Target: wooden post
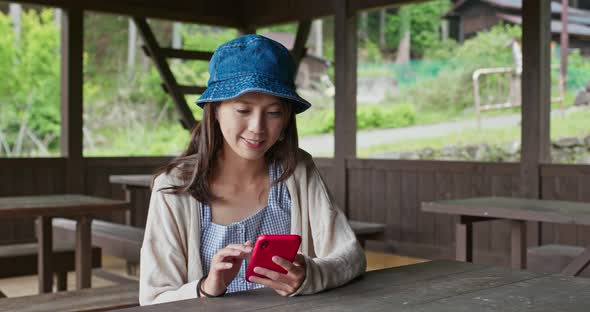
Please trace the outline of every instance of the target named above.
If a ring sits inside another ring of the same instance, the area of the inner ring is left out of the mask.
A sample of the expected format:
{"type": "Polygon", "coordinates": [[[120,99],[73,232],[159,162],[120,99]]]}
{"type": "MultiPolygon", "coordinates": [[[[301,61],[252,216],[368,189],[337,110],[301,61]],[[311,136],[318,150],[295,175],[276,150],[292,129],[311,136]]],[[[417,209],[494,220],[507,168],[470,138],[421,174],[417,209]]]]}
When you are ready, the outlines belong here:
{"type": "Polygon", "coordinates": [[[455,233],[456,241],[455,245],[456,251],[456,261],[471,262],[473,261],[473,223],[467,218],[461,216],[459,221],[456,225],[455,233]]]}
{"type": "Polygon", "coordinates": [[[36,231],[38,248],[37,249],[38,263],[37,263],[39,278],[38,289],[39,287],[39,294],[52,292],[53,282],[53,259],[52,252],[53,248],[52,245],[53,241],[52,236],[52,221],[51,217],[37,217],[36,222],[36,231]]]}
{"type": "Polygon", "coordinates": [[[527,232],[526,222],[521,220],[510,220],[511,234],[511,267],[515,269],[525,269],[527,260],[527,253],[526,230],[527,232]]]}
{"type": "Polygon", "coordinates": [[[357,127],[356,112],[357,66],[357,22],[355,12],[350,10],[350,0],[334,0],[335,16],[334,30],[335,46],[335,124],[334,133],[335,139],[334,160],[334,167],[335,181],[333,190],[336,202],[348,215],[346,197],[347,186],[346,159],[356,157],[356,131],[357,127]]]}
{"type": "Polygon", "coordinates": [[[311,28],[312,20],[300,20],[298,26],[298,28],[293,48],[292,47],[291,54],[295,63],[295,76],[297,76],[297,72],[300,64],[302,60],[306,54],[306,44],[308,40],[311,28]]]}
{"type": "MultiPolygon", "coordinates": [[[[520,177],[521,195],[528,198],[541,198],[541,184],[540,167],[542,163],[550,162],[550,38],[550,0],[523,0],[523,62],[522,85],[521,91],[522,95],[522,124],[521,133],[522,147],[520,167],[520,177]]],[[[529,244],[536,245],[541,244],[541,226],[536,224],[529,224],[529,244]]]]}
{"type": "Polygon", "coordinates": [[[63,10],[61,30],[61,144],[61,153],[66,159],[65,177],[66,185],[66,191],[69,193],[83,193],[84,189],[83,184],[83,92],[83,12],[78,9],[67,8],[63,10]]]}
{"type": "Polygon", "coordinates": [[[76,289],[91,288],[91,263],[92,259],[91,240],[91,224],[92,220],[90,216],[83,216],[78,218],[76,226],[76,241],[75,256],[76,278],[76,289]]]}

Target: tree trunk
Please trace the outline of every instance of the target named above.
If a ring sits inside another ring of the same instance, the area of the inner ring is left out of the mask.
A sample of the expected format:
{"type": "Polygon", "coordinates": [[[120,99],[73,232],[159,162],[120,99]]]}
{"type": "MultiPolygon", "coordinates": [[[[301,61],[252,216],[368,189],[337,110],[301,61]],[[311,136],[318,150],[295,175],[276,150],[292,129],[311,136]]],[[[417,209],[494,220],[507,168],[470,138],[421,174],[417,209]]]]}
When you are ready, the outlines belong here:
{"type": "Polygon", "coordinates": [[[366,42],[368,38],[368,15],[367,11],[364,11],[360,13],[360,18],[359,37],[359,41],[364,42],[366,42]]]}
{"type": "Polygon", "coordinates": [[[384,50],[386,45],[385,34],[386,13],[386,9],[382,9],[380,10],[379,11],[379,46],[381,50],[384,50]]]}
{"type": "Polygon", "coordinates": [[[21,33],[22,29],[21,24],[21,12],[22,6],[19,4],[9,3],[9,14],[13,25],[13,29],[16,40],[17,45],[19,44],[21,37],[21,33]]]}
{"type": "Polygon", "coordinates": [[[408,63],[410,59],[411,41],[411,17],[409,9],[407,7],[403,7],[399,10],[400,24],[400,41],[398,47],[396,60],[396,64],[404,64],[408,63]]]}
{"type": "Polygon", "coordinates": [[[136,54],[137,40],[137,28],[135,24],[131,18],[129,19],[128,30],[128,50],[127,65],[128,69],[132,69],[135,65],[136,54]]]}
{"type": "Polygon", "coordinates": [[[318,19],[313,22],[312,27],[312,34],[311,39],[313,40],[312,45],[314,48],[314,54],[317,56],[322,57],[323,53],[323,23],[322,19],[318,19]]]}

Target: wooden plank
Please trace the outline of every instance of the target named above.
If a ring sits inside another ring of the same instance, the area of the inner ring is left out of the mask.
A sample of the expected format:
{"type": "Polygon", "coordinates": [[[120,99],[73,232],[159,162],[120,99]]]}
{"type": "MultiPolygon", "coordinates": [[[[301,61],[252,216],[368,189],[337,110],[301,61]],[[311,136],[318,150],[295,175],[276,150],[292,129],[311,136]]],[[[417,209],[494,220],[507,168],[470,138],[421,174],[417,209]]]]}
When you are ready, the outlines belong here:
{"type": "Polygon", "coordinates": [[[243,4],[228,0],[212,1],[201,0],[191,1],[152,1],[146,2],[110,0],[104,1],[53,0],[52,0],[19,0],[15,2],[40,4],[46,6],[81,9],[88,11],[96,11],[114,14],[133,16],[141,16],[148,17],[193,23],[231,27],[241,27],[243,18],[241,13],[243,10],[243,4]]]}
{"type": "Polygon", "coordinates": [[[256,0],[250,5],[243,8],[245,16],[249,17],[249,23],[257,27],[261,27],[289,22],[294,22],[303,19],[315,19],[336,14],[339,6],[346,6],[350,12],[373,9],[389,6],[398,6],[409,3],[418,2],[420,0],[406,0],[402,1],[394,0],[373,0],[369,1],[361,0],[351,0],[345,5],[328,1],[296,0],[285,0],[281,1],[281,6],[274,6],[275,2],[268,0],[256,0]]]}
{"type": "Polygon", "coordinates": [[[524,0],[522,9],[523,29],[523,61],[522,84],[522,104],[521,117],[522,121],[521,136],[522,143],[520,168],[521,186],[521,195],[530,198],[540,198],[541,185],[540,176],[540,164],[550,162],[550,92],[551,88],[550,73],[550,42],[551,38],[550,21],[551,17],[550,0],[524,0]]]}
{"type": "Polygon", "coordinates": [[[387,190],[385,200],[387,204],[386,215],[386,237],[390,240],[401,240],[401,230],[402,226],[401,221],[401,213],[402,209],[401,172],[397,171],[386,171],[386,184],[387,190]]]}
{"type": "Polygon", "coordinates": [[[567,201],[541,200],[536,200],[521,198],[495,197],[483,197],[479,198],[468,198],[464,199],[440,201],[423,204],[422,209],[426,211],[481,217],[517,220],[551,222],[567,224],[577,224],[590,225],[590,203],[583,203],[567,201]]]}
{"type": "MultiPolygon", "coordinates": [[[[492,222],[479,222],[474,224],[473,233],[474,231],[474,243],[480,251],[491,252],[491,241],[493,238],[491,235],[491,230],[492,222]]],[[[475,197],[486,196],[490,196],[492,192],[492,177],[488,175],[475,174],[471,176],[471,185],[470,196],[475,197]]],[[[475,261],[479,264],[477,255],[482,254],[479,251],[475,256],[475,261]]]]}
{"type": "Polygon", "coordinates": [[[430,172],[443,170],[447,172],[466,173],[470,173],[488,175],[505,176],[503,175],[513,176],[519,174],[519,168],[518,164],[510,163],[493,163],[471,162],[449,161],[408,160],[374,159],[350,159],[348,162],[348,168],[359,168],[393,170],[405,170],[421,172],[423,171],[430,172]]]}
{"type": "MultiPolygon", "coordinates": [[[[100,157],[98,158],[85,158],[86,163],[89,168],[99,167],[104,168],[116,168],[114,169],[127,168],[132,167],[149,168],[150,171],[163,166],[170,162],[174,157],[100,157]]],[[[146,172],[142,172],[143,174],[148,173],[146,172]]]]}
{"type": "Polygon", "coordinates": [[[218,300],[209,298],[185,300],[154,306],[149,306],[128,309],[127,312],[138,311],[206,311],[210,310],[237,311],[271,310],[290,311],[390,311],[394,307],[408,311],[430,302],[508,285],[541,277],[541,275],[529,272],[511,271],[504,268],[484,268],[470,264],[459,265],[455,262],[434,261],[420,264],[368,272],[358,279],[342,287],[310,296],[281,297],[276,295],[271,289],[263,289],[247,292],[234,293],[225,295],[232,300],[218,300]]]}
{"type": "Polygon", "coordinates": [[[102,213],[112,211],[124,210],[128,208],[126,202],[82,195],[41,195],[38,196],[2,197],[0,201],[0,215],[2,218],[21,217],[23,216],[28,217],[37,215],[52,216],[74,216],[85,215],[95,213],[102,213]]]}
{"type": "MultiPolygon", "coordinates": [[[[31,168],[19,168],[13,178],[11,182],[18,191],[19,195],[29,195],[38,193],[37,186],[35,182],[35,169],[31,168]]],[[[19,218],[11,220],[12,234],[13,239],[15,242],[30,241],[35,241],[34,230],[34,218],[30,217],[28,218],[19,218]]]]}
{"type": "Polygon", "coordinates": [[[559,164],[542,164],[541,167],[541,176],[545,177],[566,176],[576,176],[581,177],[590,176],[590,166],[586,165],[559,164]]]}
{"type": "MultiPolygon", "coordinates": [[[[434,230],[436,239],[436,245],[442,247],[449,248],[455,241],[455,235],[454,230],[456,222],[455,217],[449,215],[437,214],[436,213],[434,230]]],[[[437,200],[454,198],[453,197],[454,182],[452,173],[444,172],[435,172],[436,186],[436,196],[437,200]]]]}
{"type": "Polygon", "coordinates": [[[417,201],[418,205],[416,207],[417,214],[418,232],[417,242],[424,244],[435,244],[436,239],[435,234],[435,220],[436,214],[421,211],[419,208],[419,203],[426,201],[431,201],[436,199],[436,191],[435,176],[434,172],[418,172],[417,193],[417,201]]]}
{"type": "Polygon", "coordinates": [[[557,275],[551,275],[543,277],[532,278],[482,290],[476,290],[458,295],[427,302],[416,307],[412,307],[412,311],[424,312],[429,311],[452,312],[485,311],[529,311],[542,312],[565,311],[586,311],[590,301],[590,279],[576,278],[569,278],[557,275]]]}
{"type": "Polygon", "coordinates": [[[13,169],[29,167],[30,168],[62,168],[65,166],[66,160],[65,158],[0,158],[0,167],[5,168],[15,168],[13,169]]]}
{"type": "MultiPolygon", "coordinates": [[[[590,190],[590,175],[580,178],[578,186],[578,190],[579,200],[585,202],[590,202],[590,192],[587,191],[590,190]]],[[[577,244],[581,246],[586,246],[590,245],[590,226],[578,226],[577,235],[577,244]]]]}
{"type": "Polygon", "coordinates": [[[347,173],[346,175],[347,159],[356,158],[356,132],[357,128],[356,115],[357,51],[357,27],[356,16],[348,10],[348,1],[333,0],[338,5],[335,11],[334,33],[335,83],[335,114],[334,137],[335,145],[334,156],[334,194],[336,203],[348,214],[346,199],[347,173]]]}
{"type": "MultiPolygon", "coordinates": [[[[556,199],[558,200],[577,201],[578,195],[578,177],[555,177],[555,191],[556,199]]],[[[577,229],[575,226],[568,224],[558,224],[555,226],[556,236],[556,240],[558,244],[571,245],[576,245],[577,241],[577,229]]],[[[590,204],[588,204],[589,209],[590,211],[590,204]]]]}
{"type": "Polygon", "coordinates": [[[386,219],[387,215],[387,211],[390,207],[386,199],[386,195],[388,186],[386,183],[386,172],[379,170],[371,170],[371,202],[370,221],[375,222],[384,223],[386,219]]]}
{"type": "MultiPolygon", "coordinates": [[[[177,89],[183,94],[197,94],[199,95],[204,93],[207,88],[208,87],[203,86],[183,85],[178,85],[177,89]]],[[[168,89],[164,90],[168,93],[170,93],[168,89]]]]}
{"type": "Polygon", "coordinates": [[[66,191],[73,193],[83,193],[84,189],[83,178],[83,138],[82,134],[83,122],[83,36],[84,26],[82,9],[67,9],[62,12],[61,39],[61,127],[60,133],[61,155],[67,158],[65,170],[66,191]]]}
{"type": "Polygon", "coordinates": [[[160,50],[163,56],[167,58],[176,58],[186,60],[197,60],[208,61],[213,57],[213,52],[205,51],[195,51],[178,49],[170,48],[161,48],[160,50]]]}
{"type": "Polygon", "coordinates": [[[417,216],[418,216],[417,211],[419,208],[417,201],[417,189],[418,177],[415,172],[401,171],[401,211],[400,215],[401,219],[401,235],[400,239],[403,241],[412,242],[416,242],[418,237],[417,216]]]}
{"type": "Polygon", "coordinates": [[[127,284],[80,290],[54,293],[35,296],[27,296],[3,299],[0,305],[0,312],[16,311],[39,312],[44,311],[83,312],[98,311],[102,311],[139,305],[138,292],[139,294],[139,287],[138,283],[129,283],[127,284]]]}
{"type": "Polygon", "coordinates": [[[349,207],[348,214],[349,219],[364,220],[363,216],[363,211],[367,208],[366,203],[362,202],[361,198],[366,191],[361,180],[364,170],[349,170],[348,173],[348,182],[347,189],[349,190],[347,193],[347,202],[349,207]]]}

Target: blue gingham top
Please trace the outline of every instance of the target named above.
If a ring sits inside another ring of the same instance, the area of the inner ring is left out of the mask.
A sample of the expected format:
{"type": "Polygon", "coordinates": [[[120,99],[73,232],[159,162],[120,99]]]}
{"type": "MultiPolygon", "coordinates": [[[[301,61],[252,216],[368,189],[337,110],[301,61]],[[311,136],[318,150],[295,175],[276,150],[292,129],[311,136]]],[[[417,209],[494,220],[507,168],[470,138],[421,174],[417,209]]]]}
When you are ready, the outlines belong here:
{"type": "MultiPolygon", "coordinates": [[[[227,226],[216,224],[211,222],[211,210],[209,206],[205,204],[202,205],[201,214],[201,235],[200,254],[204,272],[208,274],[211,264],[211,260],[217,251],[225,247],[229,244],[242,244],[248,240],[255,242],[257,237],[264,234],[289,234],[291,222],[291,198],[285,183],[280,183],[272,185],[272,182],[279,178],[283,172],[282,167],[278,164],[271,164],[269,167],[269,179],[272,186],[269,190],[267,206],[257,213],[239,222],[233,223],[227,226]]],[[[239,272],[227,288],[227,293],[242,291],[264,287],[263,285],[251,283],[246,281],[245,277],[248,261],[244,261],[239,272]]]]}

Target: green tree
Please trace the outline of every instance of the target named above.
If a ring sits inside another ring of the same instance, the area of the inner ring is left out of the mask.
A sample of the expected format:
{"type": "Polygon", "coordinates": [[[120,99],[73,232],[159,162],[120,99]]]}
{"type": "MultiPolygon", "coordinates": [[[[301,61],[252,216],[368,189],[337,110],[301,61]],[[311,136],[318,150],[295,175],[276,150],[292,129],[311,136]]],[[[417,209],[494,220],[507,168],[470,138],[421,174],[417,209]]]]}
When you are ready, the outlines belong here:
{"type": "Polygon", "coordinates": [[[0,128],[3,138],[2,154],[12,154],[16,156],[27,154],[43,145],[55,149],[60,145],[58,139],[60,128],[59,81],[59,50],[58,31],[55,25],[52,10],[43,10],[39,13],[30,10],[22,13],[22,31],[20,41],[17,49],[15,40],[8,17],[0,12],[0,30],[3,34],[0,38],[0,71],[2,75],[0,82],[0,128]]]}

